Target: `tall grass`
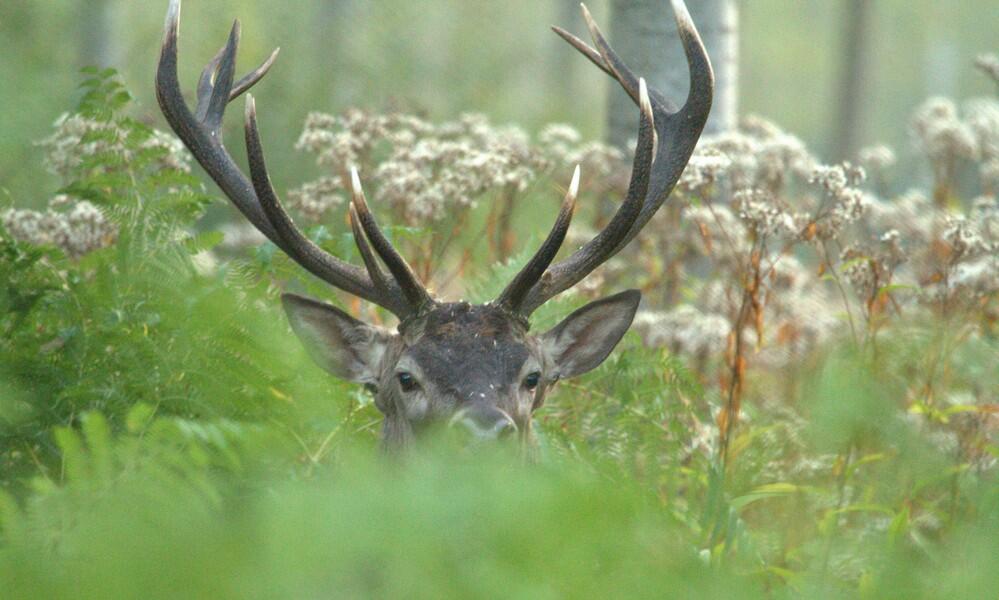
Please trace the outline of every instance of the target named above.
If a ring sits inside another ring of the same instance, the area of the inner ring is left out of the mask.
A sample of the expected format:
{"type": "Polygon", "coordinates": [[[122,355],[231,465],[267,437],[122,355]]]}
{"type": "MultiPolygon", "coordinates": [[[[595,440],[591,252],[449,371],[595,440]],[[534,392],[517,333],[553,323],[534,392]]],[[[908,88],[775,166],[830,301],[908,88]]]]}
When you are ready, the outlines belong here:
{"type": "MultiPolygon", "coordinates": [[[[474,451],[436,439],[406,457],[388,459],[375,450],[380,418],[364,390],[330,379],[310,363],[286,326],[276,297],[283,288],[329,295],[267,243],[234,244],[238,231],[195,233],[208,197],[175,144],[128,117],[128,96],[110,73],[90,72],[74,120],[84,133],[61,129],[46,144],[61,196],[45,214],[6,210],[0,237],[0,435],[0,598],[450,597],[973,598],[994,595],[999,575],[993,564],[999,536],[995,403],[997,342],[989,311],[993,297],[940,312],[938,303],[897,315],[830,275],[814,284],[849,304],[824,304],[836,326],[813,345],[797,347],[792,360],[770,362],[765,346],[789,320],[779,276],[750,275],[767,247],[759,234],[732,256],[703,251],[704,240],[745,234],[733,225],[709,239],[708,223],[684,220],[691,244],[651,253],[670,241],[650,230],[638,259],[607,268],[605,278],[538,311],[539,329],[594,293],[632,278],[646,284],[649,309],[665,310],[718,280],[730,283],[740,310],[711,321],[723,331],[645,329],[628,335],[607,363],[580,380],[561,383],[538,414],[540,463],[525,466],[499,449],[474,451]],[[688,273],[673,299],[662,292],[670,274],[688,273]],[[83,201],[97,208],[86,221],[69,218],[83,201]],[[729,341],[734,330],[748,336],[738,352],[729,341]]],[[[460,265],[466,293],[487,300],[519,263],[491,261],[511,248],[487,245],[470,259],[451,249],[443,273],[460,265]]],[[[538,221],[554,204],[561,171],[538,166],[534,188],[517,191],[514,223],[538,221]]],[[[341,221],[327,216],[308,233],[331,251],[352,260],[341,221]]],[[[494,204],[512,196],[502,187],[484,192],[466,218],[488,229],[494,204]]],[[[850,259],[819,259],[819,264],[846,280],[850,259]]],[[[423,233],[397,215],[410,228],[394,231],[415,246],[423,233]]],[[[686,188],[687,209],[716,205],[686,188]]],[[[613,190],[620,175],[609,172],[590,189],[613,190]]]]}

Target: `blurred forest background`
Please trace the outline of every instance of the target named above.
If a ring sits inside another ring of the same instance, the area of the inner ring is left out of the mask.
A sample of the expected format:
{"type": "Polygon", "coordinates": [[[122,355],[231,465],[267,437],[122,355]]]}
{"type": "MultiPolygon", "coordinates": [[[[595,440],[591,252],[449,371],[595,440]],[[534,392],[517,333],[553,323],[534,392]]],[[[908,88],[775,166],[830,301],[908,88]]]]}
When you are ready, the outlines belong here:
{"type": "MultiPolygon", "coordinates": [[[[439,122],[469,111],[486,113],[494,123],[516,123],[532,132],[549,122],[571,122],[588,140],[604,134],[608,81],[548,30],[555,23],[582,35],[586,31],[575,0],[427,1],[291,0],[279,3],[255,0],[190,1],[184,7],[182,79],[193,83],[203,62],[214,53],[233,17],[240,17],[244,30],[240,62],[244,69],[262,60],[276,45],[282,48],[277,67],[257,91],[264,136],[278,190],[295,186],[315,172],[310,161],[292,149],[308,111],[334,112],[353,106],[376,111],[399,107],[439,122]]],[[[850,35],[861,7],[865,30],[859,65],[861,85],[854,149],[878,142],[897,149],[899,175],[915,175],[919,165],[903,124],[926,97],[938,95],[961,98],[991,93],[990,82],[970,67],[977,54],[994,51],[999,19],[990,0],[939,2],[928,0],[757,0],[733,3],[738,12],[738,113],[762,115],[794,133],[823,160],[839,160],[845,81],[855,36],[850,35]]],[[[164,127],[153,97],[152,77],[158,50],[165,2],[128,2],[120,0],[17,1],[0,6],[0,171],[4,189],[22,205],[44,205],[52,189],[38,189],[45,171],[33,142],[46,136],[79,80],[78,69],[86,65],[115,66],[149,123],[164,127]]],[[[598,22],[611,23],[609,0],[588,2],[598,22]]],[[[661,0],[661,26],[673,31],[667,0],[661,0]]],[[[689,3],[697,21],[698,0],[689,3]]]]}
{"type": "MultiPolygon", "coordinates": [[[[526,470],[512,456],[447,445],[411,461],[388,461],[376,451],[380,417],[368,393],[311,365],[279,305],[284,290],[328,299],[375,323],[384,315],[321,284],[247,227],[168,130],[152,95],[167,0],[3,0],[0,17],[0,598],[17,598],[623,597],[748,598],[986,598],[999,589],[999,100],[999,16],[994,0],[687,0],[719,76],[712,119],[670,199],[629,248],[531,317],[541,332],[591,298],[634,287],[645,294],[631,331],[603,365],[578,380],[560,382],[535,417],[541,461],[526,470]]],[[[359,264],[345,218],[339,174],[357,164],[375,210],[420,276],[445,298],[494,299],[547,228],[574,164],[582,164],[580,203],[565,250],[592,236],[627,185],[630,149],[622,148],[634,132],[637,112],[601,73],[548,30],[555,23],[588,38],[576,3],[568,0],[287,0],[186,0],[180,30],[180,75],[188,95],[237,16],[244,24],[238,71],[244,74],[281,46],[277,64],[254,90],[271,175],[307,236],[330,253],[359,264]]],[[[667,0],[594,0],[589,6],[616,48],[655,88],[682,100],[686,76],[667,0]]],[[[229,107],[225,140],[237,162],[244,164],[240,100],[229,107]]]]}

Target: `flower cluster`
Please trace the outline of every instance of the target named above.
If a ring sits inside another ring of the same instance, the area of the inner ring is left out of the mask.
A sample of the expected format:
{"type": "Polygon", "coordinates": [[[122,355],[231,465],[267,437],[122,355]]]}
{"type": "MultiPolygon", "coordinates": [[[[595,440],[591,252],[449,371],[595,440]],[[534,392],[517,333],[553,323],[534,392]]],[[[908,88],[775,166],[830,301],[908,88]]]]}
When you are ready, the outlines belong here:
{"type": "Polygon", "coordinates": [[[978,157],[980,161],[979,171],[983,189],[994,195],[999,193],[999,103],[991,99],[979,98],[968,101],[964,106],[965,120],[976,139],[978,157]]]}
{"type": "Polygon", "coordinates": [[[389,157],[375,169],[374,179],[377,183],[376,197],[395,208],[410,223],[440,219],[451,210],[473,207],[477,198],[490,191],[507,188],[521,193],[535,177],[541,163],[540,158],[528,143],[526,134],[515,128],[494,128],[483,116],[467,114],[457,121],[443,124],[435,130],[421,137],[414,136],[405,141],[396,139],[389,157]]]}
{"type": "Polygon", "coordinates": [[[814,161],[801,142],[793,136],[762,127],[763,121],[753,122],[753,129],[720,134],[703,138],[692,159],[696,162],[708,159],[707,165],[712,166],[715,179],[724,177],[733,189],[758,188],[778,192],[790,174],[809,171],[814,161]],[[718,160],[718,156],[724,156],[728,160],[718,160]]]}
{"type": "Polygon", "coordinates": [[[858,153],[858,160],[863,167],[871,172],[882,173],[896,164],[897,158],[894,151],[889,147],[885,145],[876,145],[861,149],[858,153]]]}
{"type": "Polygon", "coordinates": [[[954,163],[960,159],[974,159],[977,154],[977,141],[974,132],[968,124],[961,120],[955,103],[947,98],[935,97],[927,100],[918,108],[912,120],[912,131],[917,141],[917,146],[938,170],[952,168],[954,163]]]}
{"type": "Polygon", "coordinates": [[[716,148],[704,148],[693,155],[688,163],[677,184],[678,188],[685,192],[700,195],[706,194],[725,172],[732,166],[733,160],[716,148]]]}
{"type": "Polygon", "coordinates": [[[435,125],[410,114],[373,114],[354,109],[337,116],[314,113],[309,116],[296,147],[316,155],[317,164],[330,169],[332,173],[292,191],[290,204],[310,220],[319,220],[332,208],[343,202],[342,176],[350,166],[357,165],[370,174],[375,198],[393,208],[406,223],[440,220],[452,210],[472,207],[480,196],[492,190],[506,188],[521,193],[547,164],[539,151],[530,144],[526,134],[514,127],[496,127],[480,114],[465,114],[456,120],[435,125]]]}
{"type": "Polygon", "coordinates": [[[343,181],[340,176],[321,176],[315,180],[308,182],[297,188],[289,191],[288,198],[288,205],[298,211],[310,222],[319,222],[331,209],[341,206],[345,201],[343,181]]]}
{"type": "Polygon", "coordinates": [[[999,280],[999,161],[999,102],[978,98],[960,106],[947,99],[931,99],[921,106],[912,119],[913,137],[934,168],[935,186],[930,192],[915,188],[893,197],[888,195],[888,172],[897,160],[893,149],[874,145],[859,152],[857,163],[821,164],[800,141],[763,119],[748,118],[737,131],[702,138],[677,186],[676,205],[656,215],[663,240],[655,241],[658,253],[639,252],[628,266],[641,268],[654,286],[659,278],[668,290],[670,279],[682,279],[678,294],[649,298],[635,325],[646,343],[684,353],[703,363],[703,353],[709,347],[722,381],[735,376],[743,362],[770,369],[795,364],[831,336],[848,334],[858,341],[877,334],[889,315],[932,315],[955,310],[985,311],[984,322],[994,322],[999,280]],[[941,187],[940,181],[956,181],[958,163],[978,162],[982,193],[967,210],[960,210],[952,188],[941,187]]]}
{"type": "Polygon", "coordinates": [[[858,221],[870,207],[871,199],[858,187],[866,178],[866,174],[862,168],[846,163],[840,165],[826,166],[819,165],[813,169],[808,181],[822,188],[826,201],[820,208],[815,220],[816,232],[821,239],[831,239],[840,234],[843,228],[858,221]]]}
{"type": "Polygon", "coordinates": [[[750,189],[746,190],[740,190],[733,195],[733,203],[738,212],[739,217],[747,228],[757,237],[773,236],[779,233],[793,232],[794,228],[794,221],[790,214],[781,207],[771,193],[765,190],[757,189],[750,189]]]}
{"type": "Polygon", "coordinates": [[[669,348],[672,352],[698,356],[716,354],[724,349],[729,330],[728,320],[723,316],[702,312],[691,305],[681,305],[669,311],[641,311],[636,315],[633,326],[648,346],[669,348]]]}
{"type": "MultiPolygon", "coordinates": [[[[44,161],[49,171],[67,181],[73,177],[81,166],[94,157],[115,157],[115,161],[122,163],[130,162],[137,152],[152,152],[158,157],[154,168],[188,171],[191,157],[180,141],[173,136],[154,129],[146,138],[137,143],[129,139],[133,132],[116,121],[95,119],[78,113],[65,113],[58,118],[53,125],[56,131],[39,142],[45,153],[44,161]]],[[[111,163],[110,159],[101,162],[111,163]]]]}
{"type": "Polygon", "coordinates": [[[105,216],[101,210],[89,202],[81,201],[61,195],[52,199],[47,210],[43,212],[26,209],[8,209],[0,213],[0,221],[8,233],[16,240],[35,245],[47,245],[59,247],[70,257],[77,258],[96,249],[111,245],[117,237],[117,228],[105,216]],[[56,210],[62,208],[68,209],[64,211],[56,210]]]}
{"type": "MultiPolygon", "coordinates": [[[[688,198],[694,197],[710,203],[732,205],[747,228],[756,235],[817,235],[826,239],[832,238],[845,226],[858,220],[870,204],[870,199],[859,187],[865,178],[864,169],[847,163],[830,166],[820,165],[799,139],[782,131],[774,124],[759,118],[745,119],[740,130],[702,138],[678,184],[678,188],[688,198]],[[783,199],[791,184],[808,185],[821,190],[823,201],[817,204],[806,198],[793,206],[783,199]],[[806,232],[807,225],[814,222],[815,227],[806,232]]],[[[895,159],[889,148],[880,147],[867,153],[865,160],[884,168],[895,159]]]]}
{"type": "Polygon", "coordinates": [[[949,215],[945,218],[943,231],[941,237],[950,247],[953,259],[958,260],[966,258],[973,258],[996,249],[981,236],[974,223],[964,216],[960,215],[949,215]]]}
{"type": "Polygon", "coordinates": [[[589,180],[615,177],[626,170],[625,155],[617,148],[596,141],[582,142],[580,132],[566,124],[550,124],[541,130],[538,137],[539,152],[544,153],[553,166],[557,174],[570,174],[576,165],[580,165],[582,174],[589,180]]]}

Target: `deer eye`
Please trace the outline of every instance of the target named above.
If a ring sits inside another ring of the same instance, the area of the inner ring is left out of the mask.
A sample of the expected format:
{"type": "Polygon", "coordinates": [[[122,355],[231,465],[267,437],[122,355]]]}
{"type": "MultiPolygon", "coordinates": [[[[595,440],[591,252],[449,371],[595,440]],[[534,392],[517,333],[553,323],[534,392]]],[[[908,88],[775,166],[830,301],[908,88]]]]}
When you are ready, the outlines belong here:
{"type": "Polygon", "coordinates": [[[413,375],[407,372],[399,372],[397,376],[401,389],[405,392],[409,392],[415,390],[419,385],[413,375]]]}
{"type": "Polygon", "coordinates": [[[528,374],[524,380],[524,385],[528,390],[532,390],[536,388],[539,384],[541,375],[540,372],[533,372],[528,374]]]}

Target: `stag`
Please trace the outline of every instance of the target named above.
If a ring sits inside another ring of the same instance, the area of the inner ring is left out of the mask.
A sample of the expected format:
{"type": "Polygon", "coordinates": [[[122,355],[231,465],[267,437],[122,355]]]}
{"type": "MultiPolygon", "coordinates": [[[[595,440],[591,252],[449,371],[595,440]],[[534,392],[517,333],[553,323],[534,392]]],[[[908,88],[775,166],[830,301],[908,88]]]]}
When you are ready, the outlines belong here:
{"type": "Polygon", "coordinates": [[[579,183],[578,166],[551,230],[536,252],[494,301],[480,305],[436,300],[382,232],[367,203],[356,169],[351,169],[350,225],[364,268],[339,260],[301,233],[281,204],[269,178],[260,139],[254,99],[247,94],[244,127],[250,177],[245,176],[222,143],[222,123],[226,106],[257,83],[270,70],[278,51],[242,79],[233,78],[241,26],[235,21],[226,44],[204,68],[198,84],[194,111],[186,104],[177,77],[180,0],[170,0],[156,79],[156,96],[166,120],[207,173],[251,224],[298,264],[333,287],[378,305],[399,318],[395,332],[363,323],[331,304],[288,293],[281,299],[291,326],[315,362],[334,376],[369,386],[374,392],[375,404],[384,416],[381,440],[388,449],[407,446],[432,424],[456,425],[483,439],[515,437],[529,444],[532,417],[555,382],[591,371],[607,357],[626,332],[640,303],[640,292],[632,289],[588,303],[539,336],[530,332],[529,317],[541,304],[570,288],[626,246],[646,224],[669,195],[692,154],[710,110],[713,86],[712,67],[683,0],[673,0],[673,10],[690,71],[690,91],[684,106],[678,109],[631,71],[609,45],[584,6],[582,11],[593,41],[592,47],[559,27],[552,30],[618,83],[640,109],[636,148],[627,195],[605,228],[564,260],[553,262],[570,225],[579,183]]]}

